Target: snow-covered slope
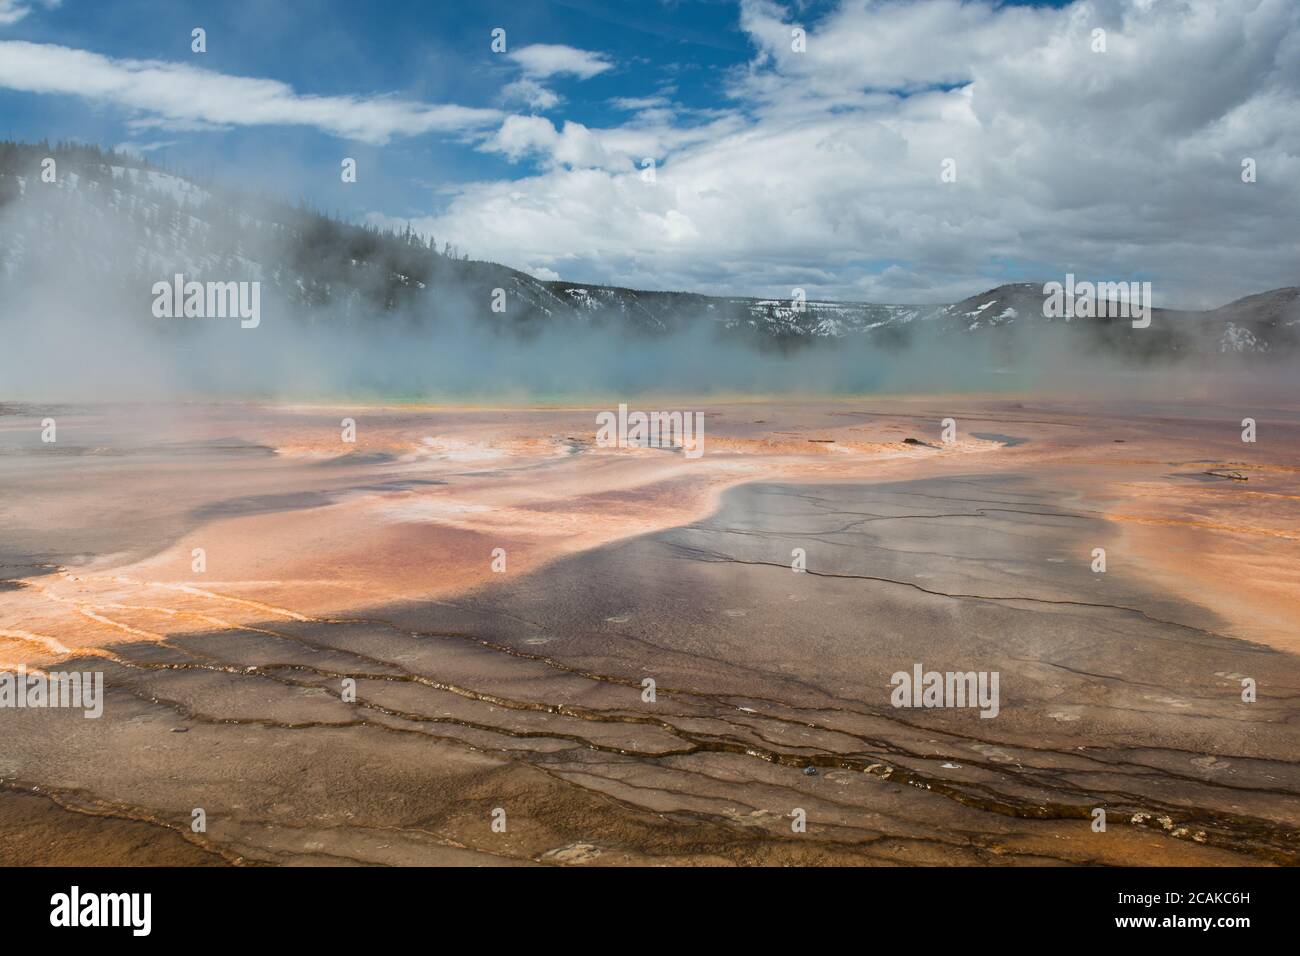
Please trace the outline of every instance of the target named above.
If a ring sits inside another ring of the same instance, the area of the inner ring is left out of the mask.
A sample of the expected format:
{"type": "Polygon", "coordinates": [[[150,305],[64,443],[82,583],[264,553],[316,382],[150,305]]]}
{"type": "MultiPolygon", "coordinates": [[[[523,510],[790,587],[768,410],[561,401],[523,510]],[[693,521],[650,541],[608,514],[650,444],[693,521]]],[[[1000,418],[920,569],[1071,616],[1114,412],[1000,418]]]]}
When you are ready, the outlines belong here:
{"type": "Polygon", "coordinates": [[[1277,289],[1203,313],[1154,310],[1150,329],[1135,330],[1127,320],[1054,319],[1044,316],[1042,283],[1006,284],[952,305],[925,306],[711,296],[684,292],[657,292],[538,279],[500,264],[470,260],[419,236],[341,223],[304,208],[205,186],[119,155],[90,148],[2,143],[0,153],[0,294],[20,288],[30,273],[57,263],[69,286],[89,296],[111,288],[144,305],[153,283],[181,273],[188,279],[257,280],[307,322],[372,323],[394,314],[417,321],[437,321],[455,316],[523,333],[550,323],[622,328],[634,334],[659,335],[702,324],[714,334],[785,345],[858,337],[882,348],[974,336],[1007,341],[1046,329],[1079,336],[1089,345],[1147,358],[1164,354],[1233,354],[1289,351],[1300,343],[1300,288],[1277,289]],[[40,162],[52,155],[59,165],[53,183],[42,180],[40,162]]]}

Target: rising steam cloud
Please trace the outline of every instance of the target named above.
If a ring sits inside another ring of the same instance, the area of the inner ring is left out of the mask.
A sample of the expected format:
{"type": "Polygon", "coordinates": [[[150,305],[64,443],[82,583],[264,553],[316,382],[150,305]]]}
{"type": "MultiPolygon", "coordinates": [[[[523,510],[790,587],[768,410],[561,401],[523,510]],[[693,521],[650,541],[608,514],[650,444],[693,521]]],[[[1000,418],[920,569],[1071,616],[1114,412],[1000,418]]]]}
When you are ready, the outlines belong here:
{"type": "MultiPolygon", "coordinates": [[[[270,227],[287,207],[241,197],[238,206],[213,217],[211,200],[201,208],[190,195],[159,199],[157,183],[184,184],[137,169],[87,177],[82,169],[53,186],[26,175],[0,215],[4,268],[0,286],[0,390],[7,399],[147,401],[163,400],[368,400],[385,402],[582,400],[649,392],[701,395],[899,391],[1009,391],[1032,388],[1088,390],[1104,380],[1149,393],[1174,377],[1204,385],[1207,371],[1199,360],[1155,369],[1114,356],[1081,353],[1077,340],[1062,328],[1033,323],[992,336],[942,336],[922,321],[905,328],[906,337],[883,348],[862,334],[781,346],[752,337],[724,336],[703,309],[686,309],[666,334],[647,334],[621,322],[532,321],[521,327],[493,315],[483,283],[445,280],[382,307],[365,274],[325,275],[324,290],[305,289],[293,266],[305,256],[301,238],[270,227]],[[193,280],[261,282],[261,315],[257,328],[242,328],[238,318],[158,318],[153,311],[153,285],[179,274],[193,280]]],[[[1236,363],[1217,360],[1214,374],[1231,376],[1236,363]]]]}

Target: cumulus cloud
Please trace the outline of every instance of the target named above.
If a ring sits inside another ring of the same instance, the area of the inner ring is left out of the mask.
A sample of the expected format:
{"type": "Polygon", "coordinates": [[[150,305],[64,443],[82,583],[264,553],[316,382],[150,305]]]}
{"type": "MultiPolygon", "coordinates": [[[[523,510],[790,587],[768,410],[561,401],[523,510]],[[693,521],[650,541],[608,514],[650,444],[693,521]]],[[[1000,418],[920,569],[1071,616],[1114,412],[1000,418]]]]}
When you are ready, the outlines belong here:
{"type": "MultiPolygon", "coordinates": [[[[743,0],[741,21],[755,52],[728,80],[729,101],[704,121],[656,108],[608,128],[512,116],[480,146],[540,168],[514,181],[470,184],[426,226],[482,256],[556,271],[568,278],[647,287],[784,295],[797,285],[816,295],[899,302],[948,301],[1001,282],[1075,274],[1154,280],[1158,305],[1203,305],[1300,280],[1300,12],[1293,0],[1082,0],[1060,9],[1009,7],[986,0],[913,3],[848,0],[812,23],[769,0],[743,0]],[[1258,183],[1242,183],[1241,164],[1248,156],[1258,164],[1258,183]],[[807,52],[790,49],[794,26],[807,29],[807,52]],[[644,181],[642,158],[657,158],[655,182],[644,181]],[[954,163],[956,182],[941,181],[945,160],[954,163]],[[1094,52],[1097,29],[1106,30],[1106,52],[1094,52]]],[[[626,108],[651,107],[650,100],[629,99],[626,108]]]]}
{"type": "Polygon", "coordinates": [[[542,116],[510,116],[496,132],[484,140],[480,147],[484,151],[502,153],[515,162],[530,157],[546,167],[597,168],[613,171],[643,170],[653,160],[691,144],[711,141],[723,131],[740,129],[742,122],[738,116],[725,115],[709,123],[692,126],[673,126],[671,111],[654,110],[641,113],[635,122],[611,129],[594,129],[573,121],[565,121],[558,127],[542,116]]]}
{"type": "Polygon", "coordinates": [[[554,77],[575,77],[581,80],[589,79],[612,68],[613,62],[603,54],[563,45],[534,44],[522,47],[507,54],[508,58],[519,67],[523,75],[503,88],[502,97],[505,103],[519,103],[535,111],[553,110],[564,98],[538,81],[554,77]]]}
{"type": "MultiPolygon", "coordinates": [[[[22,0],[0,0],[0,26],[10,25],[23,19],[32,11],[33,3],[22,0]]],[[[56,8],[61,4],[61,0],[35,0],[39,5],[48,9],[56,8]]]]}
{"type": "Polygon", "coordinates": [[[835,98],[867,88],[909,90],[940,84],[960,84],[969,80],[972,67],[1039,43],[1051,28],[1052,12],[1024,7],[996,7],[986,3],[965,3],[958,0],[932,0],[925,3],[860,1],[843,4],[815,25],[806,24],[771,0],[744,0],[741,5],[741,25],[760,52],[753,64],[754,91],[778,93],[793,81],[820,95],[835,98]],[[804,50],[795,52],[791,30],[798,26],[809,31],[804,50]]]}
{"type": "Polygon", "coordinates": [[[563,100],[560,96],[536,81],[523,77],[505,86],[502,91],[503,100],[508,103],[520,103],[534,110],[548,110],[557,106],[563,100]]]}
{"type": "Polygon", "coordinates": [[[382,144],[393,137],[478,129],[500,121],[500,111],[448,105],[432,105],[386,96],[371,97],[302,95],[280,81],[230,75],[168,61],[116,59],[63,46],[0,40],[0,87],[32,93],[73,95],[143,113],[138,124],[182,130],[241,125],[309,125],[336,136],[382,144]]]}
{"type": "Polygon", "coordinates": [[[539,79],[557,76],[570,76],[585,80],[611,69],[614,64],[603,54],[558,44],[532,44],[514,50],[506,55],[520,66],[526,76],[539,79]]]}

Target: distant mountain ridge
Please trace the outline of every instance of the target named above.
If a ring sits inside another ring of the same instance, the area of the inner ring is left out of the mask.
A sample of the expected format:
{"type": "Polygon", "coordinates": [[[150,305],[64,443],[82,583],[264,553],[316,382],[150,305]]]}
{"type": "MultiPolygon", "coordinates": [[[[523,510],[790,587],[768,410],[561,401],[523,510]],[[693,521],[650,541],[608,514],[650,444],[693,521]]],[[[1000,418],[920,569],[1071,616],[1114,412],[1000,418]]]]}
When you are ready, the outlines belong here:
{"type": "Polygon", "coordinates": [[[371,323],[388,312],[417,323],[437,323],[456,313],[522,336],[556,324],[622,329],[636,335],[662,335],[704,325],[713,335],[750,340],[763,347],[794,348],[823,341],[860,339],[883,350],[903,348],[923,338],[960,341],[971,336],[1006,343],[1050,329],[1079,338],[1081,346],[1151,360],[1182,355],[1287,354],[1300,348],[1300,287],[1287,287],[1252,295],[1210,311],[1153,310],[1150,328],[1134,329],[1128,319],[1047,318],[1042,283],[1007,284],[943,307],[810,300],[798,305],[788,300],[647,291],[535,278],[505,265],[469,259],[416,234],[343,223],[310,209],[204,186],[122,154],[87,146],[0,142],[0,284],[20,284],[35,268],[59,262],[72,287],[91,300],[113,290],[147,316],[151,284],[179,273],[191,279],[256,280],[307,322],[371,323]],[[42,159],[53,157],[58,172],[53,182],[42,181],[42,159]]]}

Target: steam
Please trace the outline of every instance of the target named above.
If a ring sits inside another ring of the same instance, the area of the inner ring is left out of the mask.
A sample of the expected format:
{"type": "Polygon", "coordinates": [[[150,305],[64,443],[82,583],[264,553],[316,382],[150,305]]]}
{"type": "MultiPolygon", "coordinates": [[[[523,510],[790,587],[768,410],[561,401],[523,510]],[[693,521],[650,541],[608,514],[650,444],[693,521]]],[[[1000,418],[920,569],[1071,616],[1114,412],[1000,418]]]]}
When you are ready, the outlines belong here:
{"type": "Polygon", "coordinates": [[[911,338],[899,348],[879,348],[856,336],[785,349],[721,337],[706,316],[686,316],[680,332],[654,336],[629,331],[620,324],[533,323],[524,334],[492,321],[488,300],[469,289],[439,283],[391,311],[357,312],[366,292],[340,276],[326,304],[306,305],[266,268],[292,261],[294,252],[275,232],[248,228],[249,220],[272,220],[250,205],[223,223],[194,225],[199,241],[184,249],[170,248],[166,221],[140,226],[120,214],[122,203],[138,201],[129,190],[84,181],[76,189],[49,186],[27,176],[22,197],[0,208],[0,243],[5,268],[0,278],[0,399],[106,401],[209,400],[436,402],[598,401],[649,393],[708,396],[780,393],[818,395],[873,392],[1084,392],[1114,389],[1160,395],[1175,387],[1202,394],[1243,370],[1235,361],[1216,361],[1214,375],[1195,360],[1164,368],[1142,367],[1119,358],[1080,354],[1078,341],[1052,325],[1008,336],[940,336],[920,321],[907,328],[911,338]],[[262,282],[259,325],[245,329],[238,318],[157,318],[152,307],[152,287],[178,274],[227,282],[262,282]]]}

